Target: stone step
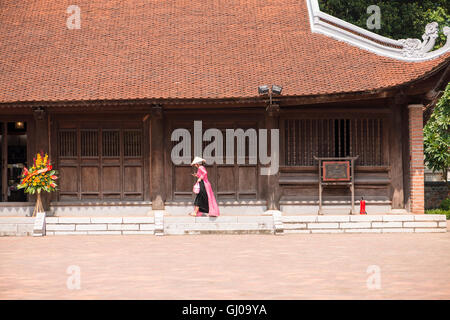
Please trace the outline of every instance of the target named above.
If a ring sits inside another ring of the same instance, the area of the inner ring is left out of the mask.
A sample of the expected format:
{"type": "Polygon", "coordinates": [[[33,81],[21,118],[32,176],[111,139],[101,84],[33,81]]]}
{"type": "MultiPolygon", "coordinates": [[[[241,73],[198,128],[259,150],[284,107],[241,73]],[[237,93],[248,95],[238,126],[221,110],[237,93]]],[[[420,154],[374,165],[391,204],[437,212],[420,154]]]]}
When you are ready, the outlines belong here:
{"type": "Polygon", "coordinates": [[[230,216],[208,217],[173,216],[164,216],[164,234],[172,235],[183,234],[266,234],[270,234],[274,232],[274,222],[272,216],[266,216],[256,215],[250,216],[247,215],[243,216],[230,216]]]}
{"type": "MultiPolygon", "coordinates": [[[[155,215],[151,217],[134,216],[136,217],[46,217],[42,226],[41,235],[44,235],[44,227],[47,235],[88,234],[153,234],[157,235],[196,234],[260,234],[305,233],[382,233],[405,232],[447,232],[447,223],[445,215],[414,215],[410,214],[368,215],[283,215],[277,211],[273,211],[271,215],[222,215],[218,217],[201,217],[164,215],[163,211],[155,211],[155,215]]],[[[32,235],[35,218],[17,217],[2,217],[0,221],[0,236],[32,235]]]]}

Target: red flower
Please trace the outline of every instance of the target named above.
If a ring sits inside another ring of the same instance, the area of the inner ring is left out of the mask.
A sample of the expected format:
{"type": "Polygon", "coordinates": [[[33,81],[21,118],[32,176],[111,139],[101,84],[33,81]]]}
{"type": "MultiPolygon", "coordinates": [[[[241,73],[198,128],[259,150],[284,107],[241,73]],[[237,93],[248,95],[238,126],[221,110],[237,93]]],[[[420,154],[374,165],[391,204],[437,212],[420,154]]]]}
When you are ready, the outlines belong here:
{"type": "Polygon", "coordinates": [[[51,183],[50,186],[54,188],[56,185],[53,183],[51,183]]]}
{"type": "Polygon", "coordinates": [[[49,171],[52,170],[52,165],[47,165],[47,168],[49,171]]]}
{"type": "Polygon", "coordinates": [[[53,175],[49,177],[54,180],[58,179],[59,178],[55,175],[53,175]]]}

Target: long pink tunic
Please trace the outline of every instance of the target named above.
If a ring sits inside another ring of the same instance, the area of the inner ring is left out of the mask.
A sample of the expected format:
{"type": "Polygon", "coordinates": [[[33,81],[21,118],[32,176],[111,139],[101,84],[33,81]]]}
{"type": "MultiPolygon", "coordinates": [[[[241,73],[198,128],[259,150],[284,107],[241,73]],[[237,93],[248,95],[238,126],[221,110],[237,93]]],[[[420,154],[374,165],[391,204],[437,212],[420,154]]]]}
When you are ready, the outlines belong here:
{"type": "Polygon", "coordinates": [[[207,176],[207,172],[205,168],[202,166],[200,166],[197,171],[196,176],[204,181],[204,183],[208,198],[209,214],[211,216],[219,216],[219,210],[213,191],[210,183],[207,176]]]}

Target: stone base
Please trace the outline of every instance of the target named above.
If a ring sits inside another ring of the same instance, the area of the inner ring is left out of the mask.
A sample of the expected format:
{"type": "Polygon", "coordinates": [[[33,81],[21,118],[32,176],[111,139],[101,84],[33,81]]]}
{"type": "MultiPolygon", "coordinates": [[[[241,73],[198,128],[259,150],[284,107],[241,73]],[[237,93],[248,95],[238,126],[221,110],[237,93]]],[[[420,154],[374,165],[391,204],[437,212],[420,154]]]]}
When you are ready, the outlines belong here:
{"type": "Polygon", "coordinates": [[[29,236],[33,234],[33,231],[35,219],[34,217],[0,217],[0,236],[29,236]]]}
{"type": "Polygon", "coordinates": [[[212,234],[268,234],[311,233],[364,233],[425,232],[447,232],[447,223],[445,215],[430,215],[426,214],[414,215],[397,215],[393,214],[385,215],[283,215],[280,211],[274,210],[265,211],[266,215],[223,215],[215,217],[168,216],[164,210],[153,210],[150,216],[120,217],[45,217],[40,221],[34,218],[18,217],[0,217],[0,235],[32,235],[35,228],[35,235],[129,235],[133,234],[150,235],[212,234]]]}

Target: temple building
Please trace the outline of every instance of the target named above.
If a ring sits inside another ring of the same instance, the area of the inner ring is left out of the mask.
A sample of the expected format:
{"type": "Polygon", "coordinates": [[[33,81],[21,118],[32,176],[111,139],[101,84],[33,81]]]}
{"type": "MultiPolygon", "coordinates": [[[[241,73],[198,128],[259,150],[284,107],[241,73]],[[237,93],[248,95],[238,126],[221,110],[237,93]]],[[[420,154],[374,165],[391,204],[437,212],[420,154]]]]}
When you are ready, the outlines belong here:
{"type": "Polygon", "coordinates": [[[222,214],[260,214],[273,208],[284,213],[317,214],[320,197],[325,211],[349,209],[353,189],[356,205],[364,197],[368,213],[388,214],[397,212],[424,213],[424,177],[423,128],[428,110],[433,108],[450,79],[450,27],[442,29],[448,41],[441,49],[433,50],[440,25],[429,23],[422,39],[392,40],[355,26],[320,11],[317,0],[229,0],[101,1],[95,0],[63,1],[4,1],[0,6],[0,137],[1,178],[0,216],[31,214],[35,198],[16,189],[23,167],[29,165],[37,151],[47,152],[60,175],[58,191],[44,198],[49,215],[64,216],[87,212],[91,215],[144,215],[150,210],[165,210],[168,214],[185,215],[193,205],[193,168],[187,163],[173,163],[172,150],[181,140],[173,139],[173,132],[179,128],[191,133],[188,158],[201,155],[209,143],[203,135],[208,129],[219,129],[225,139],[219,142],[226,158],[226,130],[267,129],[267,141],[272,130],[278,129],[279,147],[272,152],[279,160],[275,174],[261,174],[261,169],[270,166],[252,158],[250,151],[256,147],[248,134],[244,141],[245,163],[238,163],[238,141],[230,161],[218,161],[205,165],[222,214]],[[326,185],[319,195],[319,158],[354,159],[352,185],[326,185]],[[195,147],[195,123],[201,122],[201,143],[195,147]]]}

